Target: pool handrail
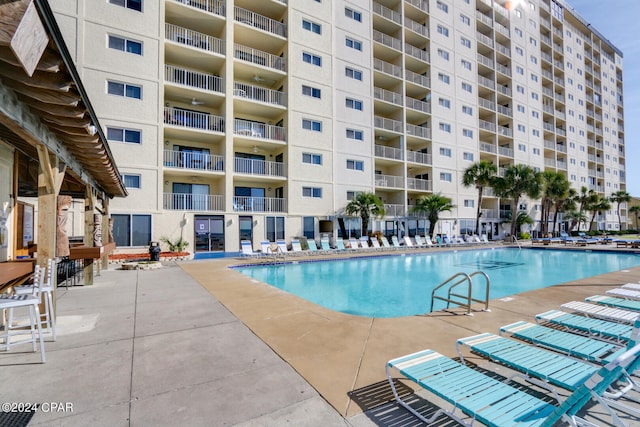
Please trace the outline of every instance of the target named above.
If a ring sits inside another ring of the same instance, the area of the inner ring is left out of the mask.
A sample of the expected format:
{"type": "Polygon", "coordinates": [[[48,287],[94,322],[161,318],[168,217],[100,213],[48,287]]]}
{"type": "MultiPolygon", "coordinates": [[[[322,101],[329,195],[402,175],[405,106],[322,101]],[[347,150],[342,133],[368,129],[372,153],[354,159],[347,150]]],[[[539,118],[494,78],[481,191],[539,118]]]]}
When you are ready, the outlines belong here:
{"type": "Polygon", "coordinates": [[[432,291],[430,312],[433,312],[434,304],[435,299],[448,302],[446,308],[450,308],[450,304],[453,303],[467,309],[466,315],[472,316],[471,309],[471,303],[474,302],[484,303],[485,307],[483,311],[491,311],[489,308],[490,277],[485,273],[481,271],[476,271],[468,275],[466,272],[458,272],[437,286],[432,291]],[[485,279],[485,299],[477,299],[472,297],[473,285],[473,281],[472,276],[482,275],[485,279]],[[463,283],[467,283],[467,295],[452,293],[453,289],[463,283]],[[448,291],[447,298],[435,295],[436,291],[448,284],[450,284],[448,291]],[[452,298],[462,298],[464,301],[455,300],[452,298]],[[459,279],[454,282],[457,277],[459,279]]]}

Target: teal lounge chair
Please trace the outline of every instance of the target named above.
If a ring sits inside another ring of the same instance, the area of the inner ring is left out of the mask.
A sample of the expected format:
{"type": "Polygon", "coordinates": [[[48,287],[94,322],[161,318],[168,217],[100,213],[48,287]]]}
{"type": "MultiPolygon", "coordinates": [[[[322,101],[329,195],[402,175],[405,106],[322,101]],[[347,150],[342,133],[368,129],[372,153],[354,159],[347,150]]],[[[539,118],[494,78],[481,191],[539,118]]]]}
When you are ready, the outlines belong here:
{"type": "Polygon", "coordinates": [[[321,247],[323,252],[329,253],[333,252],[333,250],[330,246],[330,243],[328,238],[322,238],[320,244],[321,242],[321,247]]]}
{"type": "Polygon", "coordinates": [[[572,301],[561,305],[561,310],[565,311],[568,310],[581,313],[587,316],[603,319],[615,322],[621,322],[630,324],[634,323],[640,313],[633,311],[625,310],[617,308],[577,301],[572,301]]]}
{"type": "Polygon", "coordinates": [[[630,338],[633,327],[628,324],[609,321],[595,318],[572,314],[557,310],[551,310],[546,312],[536,315],[536,322],[546,322],[566,329],[572,331],[578,331],[585,334],[609,339],[613,339],[619,342],[627,342],[630,338]]]}
{"type": "Polygon", "coordinates": [[[320,251],[319,251],[316,243],[315,240],[311,239],[307,239],[308,250],[307,252],[312,255],[315,255],[320,253],[320,251]]]}
{"type": "Polygon", "coordinates": [[[346,248],[344,244],[344,240],[339,238],[339,239],[336,240],[336,250],[339,251],[346,251],[346,248]]]}
{"type": "Polygon", "coordinates": [[[601,305],[635,311],[640,311],[640,301],[614,297],[608,296],[596,295],[589,297],[585,298],[585,301],[601,305]]]}
{"type": "Polygon", "coordinates": [[[551,427],[562,419],[575,427],[581,420],[576,415],[591,399],[602,400],[601,396],[609,386],[617,380],[624,371],[638,356],[640,349],[640,344],[597,371],[588,381],[584,381],[574,392],[556,406],[450,359],[432,350],[425,350],[391,360],[386,365],[387,377],[396,401],[422,421],[431,424],[443,414],[464,425],[471,426],[476,419],[489,427],[516,426],[538,426],[551,427]],[[451,410],[439,409],[428,419],[400,398],[391,375],[391,368],[398,370],[402,375],[438,397],[453,405],[451,410]],[[467,422],[462,418],[463,413],[472,418],[471,422],[467,422]]]}
{"type": "Polygon", "coordinates": [[[397,249],[400,249],[401,247],[397,236],[393,235],[392,238],[392,242],[393,246],[397,249]]]}

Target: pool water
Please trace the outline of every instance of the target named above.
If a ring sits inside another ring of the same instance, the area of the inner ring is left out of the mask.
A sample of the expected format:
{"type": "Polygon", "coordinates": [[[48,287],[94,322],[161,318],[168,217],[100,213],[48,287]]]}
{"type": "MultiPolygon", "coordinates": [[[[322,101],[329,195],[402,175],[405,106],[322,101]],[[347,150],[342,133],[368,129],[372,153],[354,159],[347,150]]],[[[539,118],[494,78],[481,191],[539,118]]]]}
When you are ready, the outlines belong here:
{"type": "MultiPolygon", "coordinates": [[[[501,298],[527,291],[640,265],[640,256],[628,253],[590,252],[581,251],[518,249],[492,249],[411,254],[389,256],[292,263],[278,265],[237,268],[241,273],[332,310],[368,317],[396,317],[423,314],[430,311],[432,289],[456,273],[461,272],[471,273],[480,270],[488,274],[491,282],[490,299],[501,298]]],[[[484,298],[484,286],[477,286],[473,297],[484,298]]],[[[437,300],[433,310],[443,309],[445,304],[437,300]]],[[[474,280],[474,283],[483,285],[483,280],[474,280]]]]}

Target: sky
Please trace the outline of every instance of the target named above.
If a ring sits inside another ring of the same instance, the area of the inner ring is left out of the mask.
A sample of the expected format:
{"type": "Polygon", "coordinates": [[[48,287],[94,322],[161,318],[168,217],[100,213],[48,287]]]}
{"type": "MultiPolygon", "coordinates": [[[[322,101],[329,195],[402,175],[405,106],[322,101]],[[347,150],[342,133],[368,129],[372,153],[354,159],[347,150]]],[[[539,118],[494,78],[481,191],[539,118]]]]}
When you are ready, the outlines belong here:
{"type": "Polygon", "coordinates": [[[635,197],[640,197],[640,122],[639,118],[640,114],[640,1],[636,0],[567,0],[568,4],[586,21],[623,53],[624,115],[625,141],[626,191],[635,197]]]}

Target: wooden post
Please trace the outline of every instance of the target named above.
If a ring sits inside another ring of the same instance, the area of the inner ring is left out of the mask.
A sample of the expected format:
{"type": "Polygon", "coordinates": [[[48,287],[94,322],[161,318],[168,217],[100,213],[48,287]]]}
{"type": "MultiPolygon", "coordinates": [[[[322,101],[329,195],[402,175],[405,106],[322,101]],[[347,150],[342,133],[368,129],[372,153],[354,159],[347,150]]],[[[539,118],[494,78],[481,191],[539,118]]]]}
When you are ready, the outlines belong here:
{"type": "MultiPolygon", "coordinates": [[[[102,235],[102,241],[104,246],[111,242],[110,224],[109,211],[109,200],[107,195],[103,195],[102,204],[103,209],[102,216],[103,214],[102,223],[103,228],[102,235]]],[[[105,252],[103,255],[101,263],[104,270],[107,270],[109,265],[109,257],[108,251],[105,250],[105,252]]]]}
{"type": "MultiPolygon", "coordinates": [[[[96,199],[92,187],[87,185],[85,189],[85,204],[84,227],[84,246],[93,247],[94,239],[94,211],[96,199]]],[[[84,260],[84,285],[93,285],[94,258],[88,258],[84,260]]]]}

